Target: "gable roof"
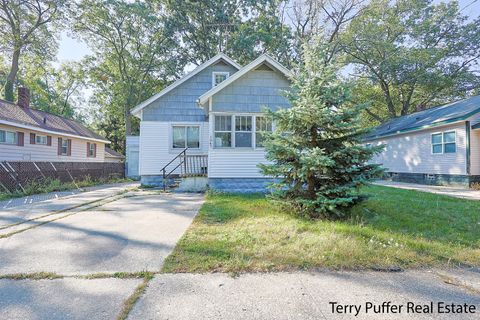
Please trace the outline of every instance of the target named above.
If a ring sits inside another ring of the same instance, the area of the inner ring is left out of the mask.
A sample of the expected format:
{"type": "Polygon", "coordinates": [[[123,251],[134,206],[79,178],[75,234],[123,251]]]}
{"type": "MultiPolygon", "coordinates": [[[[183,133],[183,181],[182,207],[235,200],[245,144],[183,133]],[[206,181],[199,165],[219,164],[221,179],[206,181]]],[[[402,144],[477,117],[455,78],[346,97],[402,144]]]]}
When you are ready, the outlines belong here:
{"type": "Polygon", "coordinates": [[[293,73],[273,58],[266,54],[261,54],[258,58],[254,60],[219,84],[199,97],[198,102],[201,105],[205,104],[208,100],[211,97],[222,90],[241,77],[250,71],[256,68],[266,62],[272,67],[279,71],[287,77],[291,77],[293,73]]]}
{"type": "Polygon", "coordinates": [[[116,151],[105,146],[105,157],[112,158],[117,158],[121,159],[125,158],[125,156],[117,152],[116,151]]]}
{"type": "Polygon", "coordinates": [[[219,53],[212,58],[202,64],[198,66],[192,71],[170,85],[165,88],[161,91],[148,99],[144,101],[131,110],[131,115],[138,115],[141,110],[162,96],[166,94],[178,86],[194,76],[206,68],[216,63],[221,60],[223,60],[239,70],[241,69],[241,66],[234,61],[226,55],[222,53],[219,53]]]}
{"type": "Polygon", "coordinates": [[[0,100],[0,124],[8,125],[47,133],[89,140],[97,141],[105,143],[110,143],[109,141],[76,121],[59,116],[43,111],[30,108],[23,108],[11,102],[0,100]]]}
{"type": "Polygon", "coordinates": [[[425,129],[436,126],[464,120],[480,112],[480,95],[448,104],[431,108],[423,111],[413,113],[408,115],[393,119],[384,124],[379,126],[364,139],[373,139],[385,136],[400,134],[406,132],[425,129]]]}

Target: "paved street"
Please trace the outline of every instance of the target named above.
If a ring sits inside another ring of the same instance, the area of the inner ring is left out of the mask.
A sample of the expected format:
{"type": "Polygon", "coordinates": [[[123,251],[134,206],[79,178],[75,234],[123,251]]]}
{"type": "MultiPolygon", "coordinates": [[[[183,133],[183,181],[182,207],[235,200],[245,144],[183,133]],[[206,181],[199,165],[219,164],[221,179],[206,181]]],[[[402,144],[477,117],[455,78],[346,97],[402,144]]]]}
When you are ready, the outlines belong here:
{"type": "Polygon", "coordinates": [[[480,307],[480,271],[471,269],[411,271],[396,273],[362,272],[307,272],[229,275],[225,274],[160,274],[161,265],[192,221],[203,201],[205,195],[132,190],[125,186],[117,186],[112,189],[79,194],[65,199],[51,200],[0,212],[0,319],[115,319],[121,314],[125,304],[145,282],[139,274],[146,271],[155,273],[146,290],[130,311],[128,319],[379,319],[478,319],[480,307]],[[465,303],[476,306],[477,314],[446,314],[431,313],[371,314],[361,310],[357,316],[350,314],[332,313],[330,302],[364,306],[367,302],[380,303],[390,301],[395,304],[418,303],[465,303]],[[48,215],[49,209],[61,212],[48,215]]]}

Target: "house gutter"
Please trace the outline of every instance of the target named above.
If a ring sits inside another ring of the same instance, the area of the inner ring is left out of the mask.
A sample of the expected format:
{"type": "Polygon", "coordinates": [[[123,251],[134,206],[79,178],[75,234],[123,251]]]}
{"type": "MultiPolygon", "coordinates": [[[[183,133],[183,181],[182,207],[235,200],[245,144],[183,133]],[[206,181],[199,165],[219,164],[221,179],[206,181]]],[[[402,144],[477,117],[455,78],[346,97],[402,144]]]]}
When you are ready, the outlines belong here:
{"type": "Polygon", "coordinates": [[[419,131],[435,127],[451,124],[460,123],[465,121],[472,116],[480,112],[480,108],[477,109],[461,117],[450,119],[427,125],[415,127],[410,128],[401,130],[387,134],[383,135],[371,136],[373,137],[368,137],[363,141],[369,141],[376,140],[381,138],[394,136],[405,133],[410,132],[419,131]]]}
{"type": "Polygon", "coordinates": [[[18,123],[2,120],[0,120],[0,124],[2,124],[19,128],[24,129],[46,133],[54,135],[69,137],[85,140],[99,142],[107,144],[110,144],[111,142],[107,140],[105,140],[76,135],[67,133],[65,133],[58,131],[49,130],[33,126],[20,124],[18,123]]]}

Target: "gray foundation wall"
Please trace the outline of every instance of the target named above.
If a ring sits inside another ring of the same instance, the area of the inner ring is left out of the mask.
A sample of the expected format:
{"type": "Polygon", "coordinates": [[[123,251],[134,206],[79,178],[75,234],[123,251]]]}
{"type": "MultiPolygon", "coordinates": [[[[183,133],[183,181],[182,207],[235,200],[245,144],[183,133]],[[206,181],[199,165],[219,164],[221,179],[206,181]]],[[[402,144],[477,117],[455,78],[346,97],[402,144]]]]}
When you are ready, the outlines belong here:
{"type": "Polygon", "coordinates": [[[447,186],[459,186],[468,188],[474,183],[480,183],[480,176],[466,175],[435,174],[411,173],[407,173],[387,172],[384,178],[387,180],[402,182],[422,184],[428,185],[447,186]]]}

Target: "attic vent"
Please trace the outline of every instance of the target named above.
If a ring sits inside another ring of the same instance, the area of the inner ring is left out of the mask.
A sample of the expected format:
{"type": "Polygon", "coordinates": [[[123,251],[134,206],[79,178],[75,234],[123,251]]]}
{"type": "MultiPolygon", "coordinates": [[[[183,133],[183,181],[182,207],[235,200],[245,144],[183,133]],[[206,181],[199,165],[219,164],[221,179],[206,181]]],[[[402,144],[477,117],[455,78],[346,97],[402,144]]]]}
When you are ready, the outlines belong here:
{"type": "Polygon", "coordinates": [[[47,120],[47,119],[45,116],[43,119],[43,123],[46,124],[47,120]]]}

